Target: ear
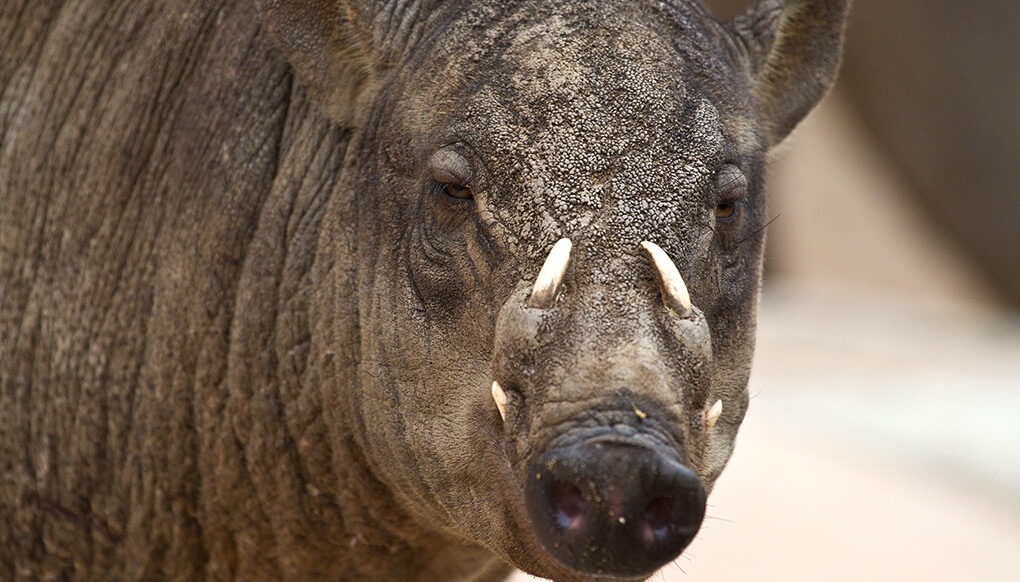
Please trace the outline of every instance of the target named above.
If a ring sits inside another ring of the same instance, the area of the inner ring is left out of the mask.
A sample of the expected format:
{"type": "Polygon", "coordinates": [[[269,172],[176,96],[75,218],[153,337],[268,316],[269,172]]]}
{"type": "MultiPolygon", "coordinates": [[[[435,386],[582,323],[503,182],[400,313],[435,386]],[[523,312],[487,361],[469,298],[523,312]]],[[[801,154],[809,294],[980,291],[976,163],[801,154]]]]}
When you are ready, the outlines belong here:
{"type": "Polygon", "coordinates": [[[366,24],[373,22],[379,11],[380,0],[258,0],[258,6],[270,38],[291,64],[298,78],[331,118],[347,126],[352,122],[358,98],[373,82],[373,63],[378,60],[373,43],[379,36],[366,24]]]}
{"type": "Polygon", "coordinates": [[[770,146],[780,143],[827,92],[835,78],[840,64],[845,25],[850,0],[760,0],[730,23],[730,27],[747,54],[754,96],[762,114],[770,146]]]}

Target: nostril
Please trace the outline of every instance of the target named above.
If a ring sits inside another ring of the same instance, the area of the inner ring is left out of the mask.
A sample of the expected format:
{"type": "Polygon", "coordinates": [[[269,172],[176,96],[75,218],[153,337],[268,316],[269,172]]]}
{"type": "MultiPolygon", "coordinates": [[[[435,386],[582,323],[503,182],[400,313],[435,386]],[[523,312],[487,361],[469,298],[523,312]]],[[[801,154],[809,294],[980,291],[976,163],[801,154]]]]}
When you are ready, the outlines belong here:
{"type": "Polygon", "coordinates": [[[687,492],[687,494],[667,495],[654,497],[648,504],[645,511],[645,519],[642,535],[645,542],[651,544],[673,542],[679,539],[685,539],[689,542],[699,529],[704,510],[704,497],[703,490],[699,488],[687,492]]]}
{"type": "Polygon", "coordinates": [[[553,489],[553,505],[555,513],[555,522],[560,529],[576,531],[582,527],[586,504],[579,489],[574,485],[563,483],[557,483],[553,489]]]}
{"type": "Polygon", "coordinates": [[[671,526],[675,526],[677,519],[674,499],[667,497],[657,497],[650,502],[645,513],[645,525],[643,533],[646,542],[650,544],[664,541],[669,538],[671,526]]]}

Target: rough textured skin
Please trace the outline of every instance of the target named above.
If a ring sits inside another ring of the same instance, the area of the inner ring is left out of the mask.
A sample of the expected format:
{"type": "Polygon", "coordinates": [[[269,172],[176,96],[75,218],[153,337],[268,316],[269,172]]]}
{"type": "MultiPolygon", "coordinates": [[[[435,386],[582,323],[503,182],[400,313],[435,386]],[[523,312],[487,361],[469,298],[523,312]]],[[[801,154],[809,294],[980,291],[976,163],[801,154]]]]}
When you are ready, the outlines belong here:
{"type": "Polygon", "coordinates": [[[617,427],[668,443],[709,488],[724,466],[745,409],[765,220],[763,155],[822,93],[835,72],[846,2],[765,2],[727,26],[692,2],[519,2],[225,2],[213,0],[14,0],[0,8],[0,580],[496,580],[510,571],[507,563],[559,580],[587,579],[563,569],[536,543],[521,501],[522,470],[551,442],[581,427],[617,427]],[[672,256],[690,289],[697,316],[685,323],[664,311],[640,241],[655,241],[672,256]],[[576,244],[558,305],[540,314],[519,307],[552,243],[566,235],[576,244]],[[430,159],[445,147],[469,161],[474,200],[451,199],[430,183],[430,159]],[[716,222],[717,176],[724,165],[737,166],[750,184],[734,221],[716,222]],[[505,425],[487,390],[495,376],[507,385],[510,400],[505,425]],[[702,410],[720,398],[726,403],[719,423],[706,433],[702,410]],[[776,56],[772,46],[800,47],[776,56]]]}

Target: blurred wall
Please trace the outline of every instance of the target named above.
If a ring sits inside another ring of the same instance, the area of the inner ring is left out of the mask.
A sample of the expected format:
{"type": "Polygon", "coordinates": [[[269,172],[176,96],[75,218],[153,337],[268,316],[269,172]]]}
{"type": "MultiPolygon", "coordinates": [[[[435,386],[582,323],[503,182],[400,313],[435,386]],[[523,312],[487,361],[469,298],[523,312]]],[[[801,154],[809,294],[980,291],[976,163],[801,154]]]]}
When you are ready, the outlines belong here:
{"type": "MultiPolygon", "coordinates": [[[[845,122],[844,128],[810,129],[813,149],[822,133],[856,151],[857,160],[870,159],[874,164],[859,164],[854,171],[869,191],[856,194],[875,210],[874,218],[868,218],[866,206],[846,216],[860,223],[870,238],[857,244],[900,257],[898,268],[917,272],[893,278],[914,278],[917,285],[945,286],[946,295],[984,298],[1020,306],[1020,27],[1020,4],[1012,0],[856,0],[849,28],[845,63],[839,87],[827,107],[837,109],[824,123],[845,122]],[[884,244],[897,244],[897,232],[905,221],[913,225],[904,232],[904,245],[915,247],[905,253],[884,244]],[[892,231],[879,232],[879,223],[888,222],[889,205],[896,207],[905,220],[891,220],[892,231]],[[876,203],[876,193],[903,197],[900,201],[876,203]]],[[[791,155],[789,161],[780,150],[771,194],[777,205],[782,205],[786,189],[799,187],[797,181],[783,176],[811,174],[811,168],[789,169],[793,163],[819,163],[818,158],[803,154],[791,155]]],[[[799,270],[796,251],[800,246],[833,247],[823,239],[773,245],[769,252],[773,270],[799,270]]],[[[750,3],[745,0],[706,0],[720,18],[729,18],[750,3]]],[[[793,221],[789,213],[771,229],[770,236],[778,243],[793,221]]],[[[839,197],[837,207],[853,207],[853,202],[839,197]]],[[[792,151],[804,130],[794,133],[792,151]]],[[[840,262],[839,254],[828,257],[831,262],[840,262]]]]}

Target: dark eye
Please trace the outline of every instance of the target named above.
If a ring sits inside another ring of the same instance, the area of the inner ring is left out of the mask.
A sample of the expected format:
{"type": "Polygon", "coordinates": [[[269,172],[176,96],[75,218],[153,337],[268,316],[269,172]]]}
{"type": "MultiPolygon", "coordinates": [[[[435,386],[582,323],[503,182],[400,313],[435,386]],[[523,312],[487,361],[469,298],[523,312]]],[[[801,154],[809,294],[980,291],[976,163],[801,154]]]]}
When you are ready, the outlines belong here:
{"type": "Polygon", "coordinates": [[[444,194],[452,198],[467,200],[473,199],[473,193],[471,189],[467,187],[451,183],[442,184],[444,194]]]}
{"type": "Polygon", "coordinates": [[[746,198],[748,185],[747,178],[738,167],[727,164],[717,174],[715,180],[716,199],[715,216],[718,222],[729,222],[735,219],[739,213],[740,203],[746,198]]]}

